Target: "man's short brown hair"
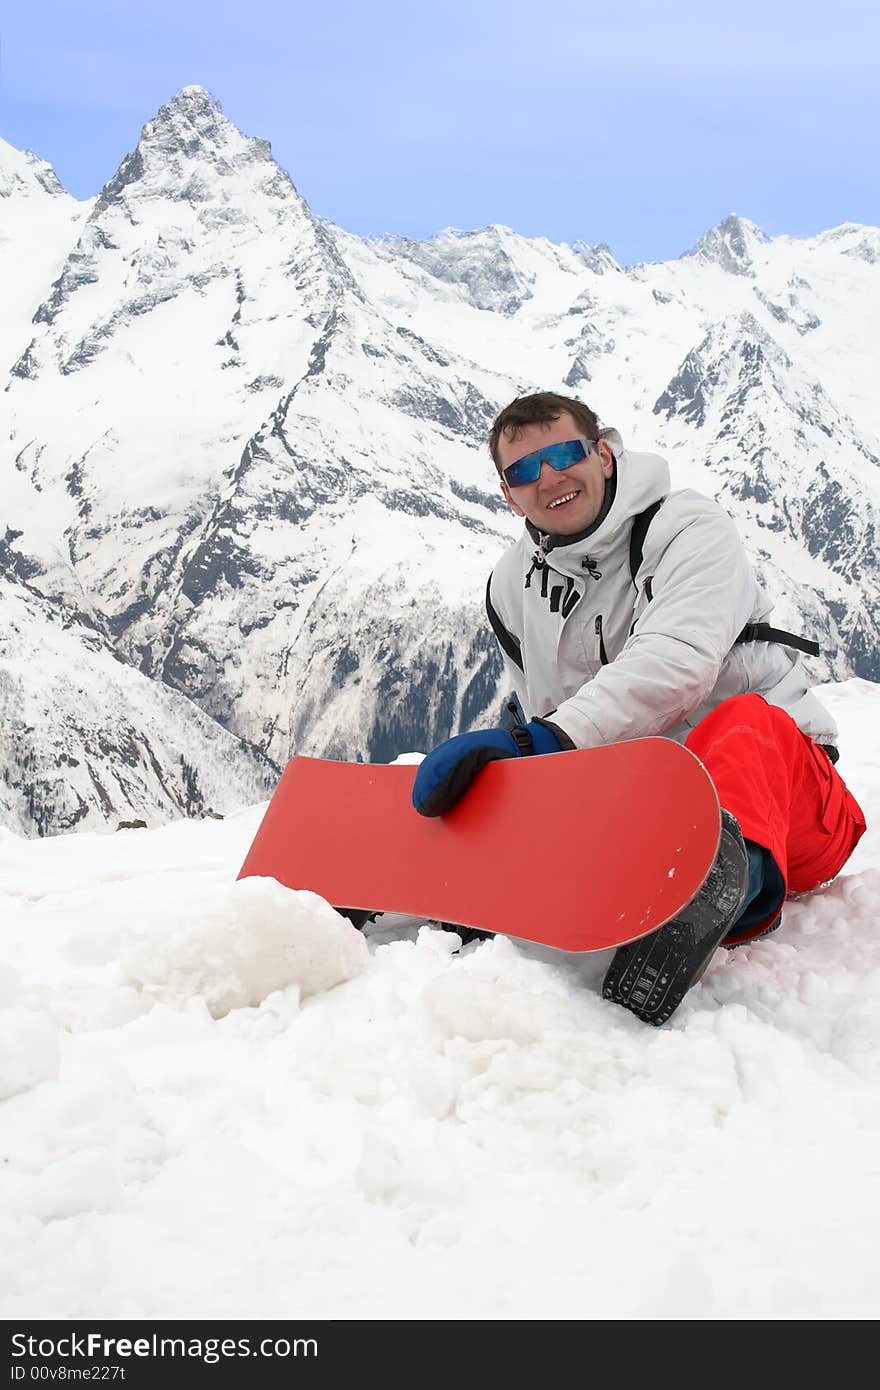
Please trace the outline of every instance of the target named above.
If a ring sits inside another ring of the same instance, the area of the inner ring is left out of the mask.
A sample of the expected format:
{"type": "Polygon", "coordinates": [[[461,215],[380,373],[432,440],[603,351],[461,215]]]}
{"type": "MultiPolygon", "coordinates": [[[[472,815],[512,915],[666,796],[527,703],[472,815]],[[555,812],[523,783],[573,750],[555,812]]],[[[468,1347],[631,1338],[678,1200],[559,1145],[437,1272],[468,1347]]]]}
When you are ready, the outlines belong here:
{"type": "Polygon", "coordinates": [[[596,414],[582,401],[551,392],[541,392],[517,398],[499,413],[492,426],[488,440],[489,449],[499,475],[501,470],[498,447],[502,435],[509,441],[513,441],[524,427],[536,423],[551,423],[565,411],[572,416],[581,434],[594,442],[599,439],[600,427],[596,414]]]}

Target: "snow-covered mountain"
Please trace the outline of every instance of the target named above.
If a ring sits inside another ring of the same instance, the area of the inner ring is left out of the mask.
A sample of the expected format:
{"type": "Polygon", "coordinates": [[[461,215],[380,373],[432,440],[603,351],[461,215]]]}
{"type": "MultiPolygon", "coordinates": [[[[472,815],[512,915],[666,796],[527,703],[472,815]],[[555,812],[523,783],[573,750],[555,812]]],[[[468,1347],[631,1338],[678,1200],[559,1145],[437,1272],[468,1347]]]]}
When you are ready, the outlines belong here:
{"type": "Polygon", "coordinates": [[[28,553],[18,548],[22,538],[11,526],[0,537],[0,801],[4,823],[22,835],[115,825],[126,812],[164,818],[225,813],[264,795],[274,785],[275,769],[267,759],[209,717],[187,697],[150,678],[118,656],[102,614],[82,586],[60,543],[60,533],[39,513],[40,496],[14,472],[5,481],[4,500],[8,509],[28,517],[28,553]]]}
{"type": "Polygon", "coordinates": [[[0,144],[0,293],[18,306],[3,327],[7,370],[0,435],[5,560],[0,590],[0,696],[34,734],[29,756],[13,746],[0,816],[20,827],[23,804],[39,832],[133,812],[153,821],[188,803],[178,776],[185,727],[192,735],[184,758],[205,784],[201,803],[216,809],[214,732],[229,772],[227,804],[274,776],[292,751],[384,760],[495,715],[501,666],[481,613],[486,574],[519,525],[504,509],[483,440],[495,410],[521,391],[556,388],[582,396],[634,446],[668,453],[676,486],[695,485],[719,497],[739,519],[778,604],[776,620],[817,634],[824,647],[816,675],[880,677],[877,533],[880,417],[871,372],[880,230],[846,225],[808,241],[767,237],[745,220],[730,217],[677,262],[621,268],[607,247],[523,239],[502,226],[419,241],[359,238],[315,219],[265,142],[243,136],[202,88],[188,87],[162,108],[95,201],[77,205],[43,165],[0,144]],[[108,710],[107,660],[117,676],[113,705],[128,730],[143,730],[148,689],[156,782],[118,785],[113,738],[104,756],[90,731],[108,710]],[[24,632],[55,653],[55,628],[83,654],[78,683],[54,682],[46,699],[9,664],[25,650],[24,632]],[[89,778],[70,814],[43,788],[57,783],[59,758],[81,758],[87,744],[100,791],[89,778]]]}
{"type": "Polygon", "coordinates": [[[20,352],[32,331],[31,320],[50,284],[60,272],[90,210],[91,202],[80,203],[64,190],[51,167],[28,151],[19,152],[0,138],[0,290],[2,294],[2,314],[0,318],[0,365],[4,371],[20,352]]]}

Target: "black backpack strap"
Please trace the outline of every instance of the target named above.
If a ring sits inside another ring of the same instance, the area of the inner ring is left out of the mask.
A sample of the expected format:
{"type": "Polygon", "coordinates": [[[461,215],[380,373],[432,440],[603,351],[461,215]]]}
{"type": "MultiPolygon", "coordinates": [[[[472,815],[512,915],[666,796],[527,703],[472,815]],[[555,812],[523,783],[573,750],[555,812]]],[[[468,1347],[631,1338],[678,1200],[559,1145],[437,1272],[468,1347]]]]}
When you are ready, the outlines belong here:
{"type": "Polygon", "coordinates": [[[520,670],[524,669],[520,642],[503,624],[492,603],[490,593],[492,576],[490,575],[486,589],[486,605],[487,615],[496,638],[503,651],[516,665],[520,670]]]}
{"type": "MultiPolygon", "coordinates": [[[[735,645],[751,641],[766,641],[788,646],[811,656],[817,656],[821,653],[817,642],[762,623],[754,623],[746,625],[735,641],[735,645]]],[[[643,558],[643,549],[648,527],[662,503],[663,499],[650,506],[634,518],[631,531],[629,553],[631,577],[634,584],[643,558]]],[[[651,576],[645,582],[646,597],[651,600],[651,576]]]]}
{"type": "Polygon", "coordinates": [[[644,543],[649,525],[665,499],[660,499],[634,518],[631,531],[629,557],[631,576],[634,585],[636,580],[636,575],[642,563],[644,543]]]}
{"type": "Polygon", "coordinates": [[[776,643],[796,649],[809,655],[816,656],[820,655],[820,647],[815,641],[778,629],[763,623],[747,624],[734,642],[737,644],[752,641],[764,641],[776,643]]]}

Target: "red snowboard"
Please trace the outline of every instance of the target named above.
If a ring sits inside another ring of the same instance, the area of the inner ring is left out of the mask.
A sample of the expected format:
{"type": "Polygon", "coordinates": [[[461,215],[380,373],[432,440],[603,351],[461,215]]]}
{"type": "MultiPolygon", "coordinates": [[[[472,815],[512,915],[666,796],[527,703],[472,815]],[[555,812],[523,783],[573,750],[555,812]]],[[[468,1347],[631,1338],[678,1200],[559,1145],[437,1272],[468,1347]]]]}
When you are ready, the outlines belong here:
{"type": "Polygon", "coordinates": [[[646,738],[594,749],[497,761],[483,768],[460,803],[446,816],[426,820],[411,807],[414,766],[357,764],[296,757],[287,765],[238,877],[271,876],[289,888],[313,890],[334,906],[394,912],[501,933],[572,951],[603,950],[644,936],[670,919],[696,894],[715,856],[721,831],[717,792],[701,762],[683,746],[664,738],[646,738]]]}

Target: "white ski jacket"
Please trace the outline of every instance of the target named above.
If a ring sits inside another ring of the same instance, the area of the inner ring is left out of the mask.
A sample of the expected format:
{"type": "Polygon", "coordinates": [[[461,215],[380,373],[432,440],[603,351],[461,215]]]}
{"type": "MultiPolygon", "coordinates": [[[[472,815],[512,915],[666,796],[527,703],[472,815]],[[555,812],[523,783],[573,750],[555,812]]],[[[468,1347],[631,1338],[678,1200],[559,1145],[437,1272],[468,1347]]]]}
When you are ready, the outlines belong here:
{"type": "Polygon", "coordinates": [[[799,656],[791,648],[769,641],[735,642],[746,624],[767,621],[771,606],[757,580],[734,522],[718,503],[692,490],[671,492],[668,465],[659,455],[626,452],[616,429],[601,432],[616,458],[616,493],[609,511],[596,528],[576,538],[543,536],[528,522],[520,539],[504,553],[491,575],[486,598],[506,631],[502,645],[521,653],[523,670],[504,652],[508,675],[530,718],[547,718],[580,749],[651,735],[664,735],[682,743],[692,728],[726,697],[753,691],[789,712],[801,729],[820,744],[836,743],[836,723],[810,690],[799,656]],[[629,547],[633,518],[664,498],[647,529],[641,564],[632,582],[629,547]]]}

